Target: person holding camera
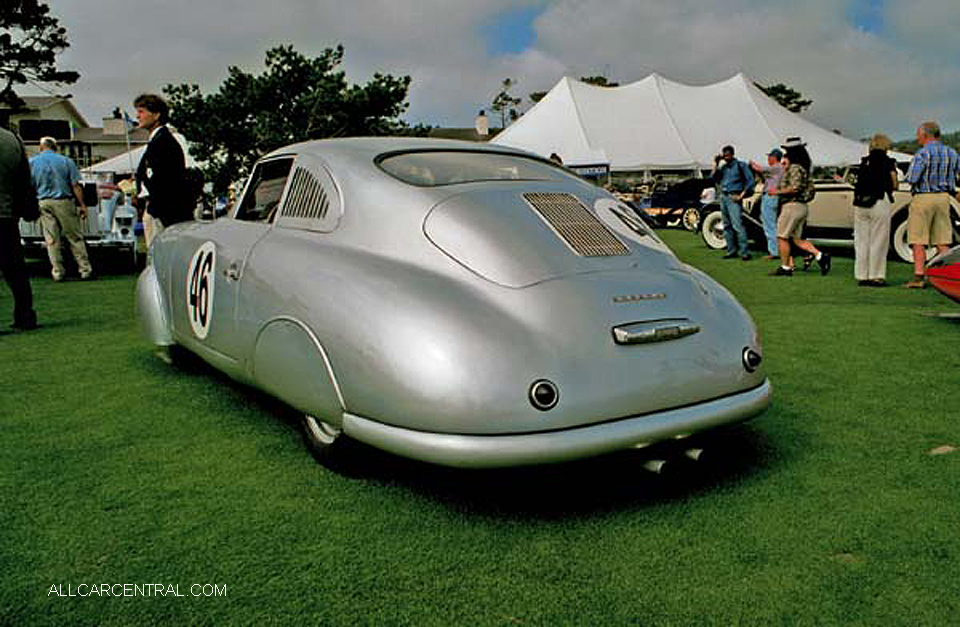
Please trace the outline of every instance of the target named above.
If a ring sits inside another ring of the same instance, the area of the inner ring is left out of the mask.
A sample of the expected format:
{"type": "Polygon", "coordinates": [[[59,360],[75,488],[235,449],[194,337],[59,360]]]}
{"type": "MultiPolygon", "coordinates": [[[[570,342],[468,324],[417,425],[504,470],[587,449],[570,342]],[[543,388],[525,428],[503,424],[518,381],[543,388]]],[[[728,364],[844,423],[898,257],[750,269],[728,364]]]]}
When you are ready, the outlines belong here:
{"type": "Polygon", "coordinates": [[[779,197],[771,193],[778,188],[784,169],[782,164],[783,152],[779,148],[775,148],[768,153],[767,160],[767,167],[753,161],[749,162],[751,169],[763,180],[764,192],[760,199],[761,205],[761,217],[768,250],[767,260],[774,260],[779,259],[779,252],[776,234],[776,225],[779,208],[779,197]]]}
{"type": "Polygon", "coordinates": [[[711,177],[718,188],[722,216],[725,232],[726,253],[723,258],[728,259],[739,257],[745,261],[750,260],[751,256],[748,250],[748,240],[742,217],[743,207],[742,200],[751,193],[754,185],[754,177],[749,167],[743,162],[736,159],[733,146],[727,145],[722,148],[721,153],[714,158],[714,167],[711,177]]]}

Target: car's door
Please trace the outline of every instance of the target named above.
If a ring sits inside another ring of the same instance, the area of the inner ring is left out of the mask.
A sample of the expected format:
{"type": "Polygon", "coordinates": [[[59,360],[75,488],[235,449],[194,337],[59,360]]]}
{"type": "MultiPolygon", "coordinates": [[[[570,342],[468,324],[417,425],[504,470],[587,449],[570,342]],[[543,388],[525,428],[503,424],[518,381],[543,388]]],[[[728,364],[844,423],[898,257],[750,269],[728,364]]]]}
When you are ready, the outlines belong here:
{"type": "Polygon", "coordinates": [[[340,192],[323,160],[312,154],[299,154],[290,170],[281,204],[270,231],[258,241],[247,257],[237,302],[236,322],[239,335],[253,343],[265,322],[279,315],[303,315],[300,295],[304,289],[319,290],[313,279],[316,275],[313,264],[322,263],[322,254],[327,235],[337,229],[341,218],[343,205],[340,192]]]}
{"type": "Polygon", "coordinates": [[[847,181],[830,181],[828,182],[818,182],[816,186],[817,191],[813,200],[809,205],[808,226],[812,228],[835,229],[853,229],[853,186],[847,181]]]}
{"type": "Polygon", "coordinates": [[[258,163],[253,170],[245,190],[231,217],[223,218],[185,232],[181,244],[181,258],[187,261],[186,267],[172,277],[171,286],[182,294],[184,307],[174,314],[174,323],[180,337],[194,346],[208,358],[218,360],[226,367],[242,361],[244,348],[248,343],[237,331],[236,313],[239,305],[240,283],[251,251],[255,245],[270,229],[282,196],[293,158],[279,157],[258,163]]]}

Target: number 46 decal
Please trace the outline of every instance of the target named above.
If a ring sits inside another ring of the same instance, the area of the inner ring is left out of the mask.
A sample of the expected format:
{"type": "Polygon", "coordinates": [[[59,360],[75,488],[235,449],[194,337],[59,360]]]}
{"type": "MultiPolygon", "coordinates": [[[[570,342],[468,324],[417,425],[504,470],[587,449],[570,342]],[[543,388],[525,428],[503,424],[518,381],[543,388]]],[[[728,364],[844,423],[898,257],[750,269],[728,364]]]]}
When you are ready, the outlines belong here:
{"type": "Polygon", "coordinates": [[[214,242],[208,241],[203,244],[192,257],[187,276],[187,312],[192,330],[199,339],[205,339],[209,331],[212,315],[215,280],[216,248],[214,242]]]}

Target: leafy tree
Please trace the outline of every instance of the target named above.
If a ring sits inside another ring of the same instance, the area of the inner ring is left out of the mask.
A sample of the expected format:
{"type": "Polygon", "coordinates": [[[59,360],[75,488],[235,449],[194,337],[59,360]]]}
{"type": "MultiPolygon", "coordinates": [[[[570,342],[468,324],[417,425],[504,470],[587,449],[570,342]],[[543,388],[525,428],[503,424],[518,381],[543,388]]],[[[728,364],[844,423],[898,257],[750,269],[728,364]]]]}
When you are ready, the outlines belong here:
{"type": "Polygon", "coordinates": [[[579,78],[582,82],[596,86],[605,87],[616,87],[621,84],[618,82],[610,82],[605,76],[599,75],[594,76],[584,77],[579,78]]]}
{"type": "Polygon", "coordinates": [[[12,108],[20,108],[24,103],[14,91],[15,86],[25,84],[29,81],[60,84],[74,84],[79,78],[78,72],[58,70],[55,55],[69,47],[65,28],[61,26],[58,19],[50,14],[50,7],[37,0],[4,0],[0,5],[0,104],[7,104],[12,108]]]}
{"type": "Polygon", "coordinates": [[[531,102],[535,104],[539,102],[547,95],[548,91],[537,91],[529,94],[528,96],[531,102]]]}
{"type": "MultiPolygon", "coordinates": [[[[920,143],[914,138],[912,139],[906,139],[894,142],[892,146],[893,150],[909,153],[916,153],[920,148],[920,143]]],[[[952,147],[956,150],[960,150],[960,131],[949,133],[942,132],[941,137],[941,141],[946,145],[952,147]]]]}
{"type": "Polygon", "coordinates": [[[491,109],[500,115],[502,128],[506,128],[506,123],[508,116],[511,121],[515,120],[519,117],[519,113],[516,108],[521,103],[521,99],[510,95],[509,90],[517,84],[512,78],[507,78],[502,81],[501,90],[493,100],[491,109]]]}
{"type": "Polygon", "coordinates": [[[778,83],[767,86],[763,86],[755,81],[755,85],[768,96],[774,99],[782,106],[793,112],[798,113],[802,111],[811,105],[813,101],[809,99],[803,99],[802,94],[782,83],[778,83]]]}
{"type": "Polygon", "coordinates": [[[218,193],[247,172],[259,157],[278,147],[304,140],[358,135],[425,134],[430,129],[420,126],[412,128],[398,118],[408,107],[406,100],[410,76],[398,77],[377,73],[366,85],[350,85],[340,67],[345,49],[339,45],[335,48],[327,48],[315,58],[308,58],[289,46],[281,46],[268,50],[265,57],[265,71],[258,76],[234,67],[228,68],[228,76],[215,94],[203,95],[196,84],[167,85],[164,90],[171,107],[171,122],[191,141],[194,156],[204,164],[204,174],[218,193]]]}

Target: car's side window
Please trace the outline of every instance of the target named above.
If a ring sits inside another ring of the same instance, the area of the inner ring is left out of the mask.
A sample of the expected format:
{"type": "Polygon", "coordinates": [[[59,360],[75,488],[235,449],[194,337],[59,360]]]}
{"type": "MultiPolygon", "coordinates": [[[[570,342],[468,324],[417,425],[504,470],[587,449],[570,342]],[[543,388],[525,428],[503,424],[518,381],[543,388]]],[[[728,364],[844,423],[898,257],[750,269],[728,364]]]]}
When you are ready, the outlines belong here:
{"type": "Polygon", "coordinates": [[[282,208],[276,222],[277,227],[328,233],[337,229],[343,210],[343,206],[338,188],[323,161],[313,155],[301,154],[293,168],[282,208]]]}
{"type": "Polygon", "coordinates": [[[280,202],[290,171],[294,158],[280,158],[263,162],[256,165],[253,171],[244,196],[235,216],[238,220],[268,222],[272,221],[280,202]]]}

